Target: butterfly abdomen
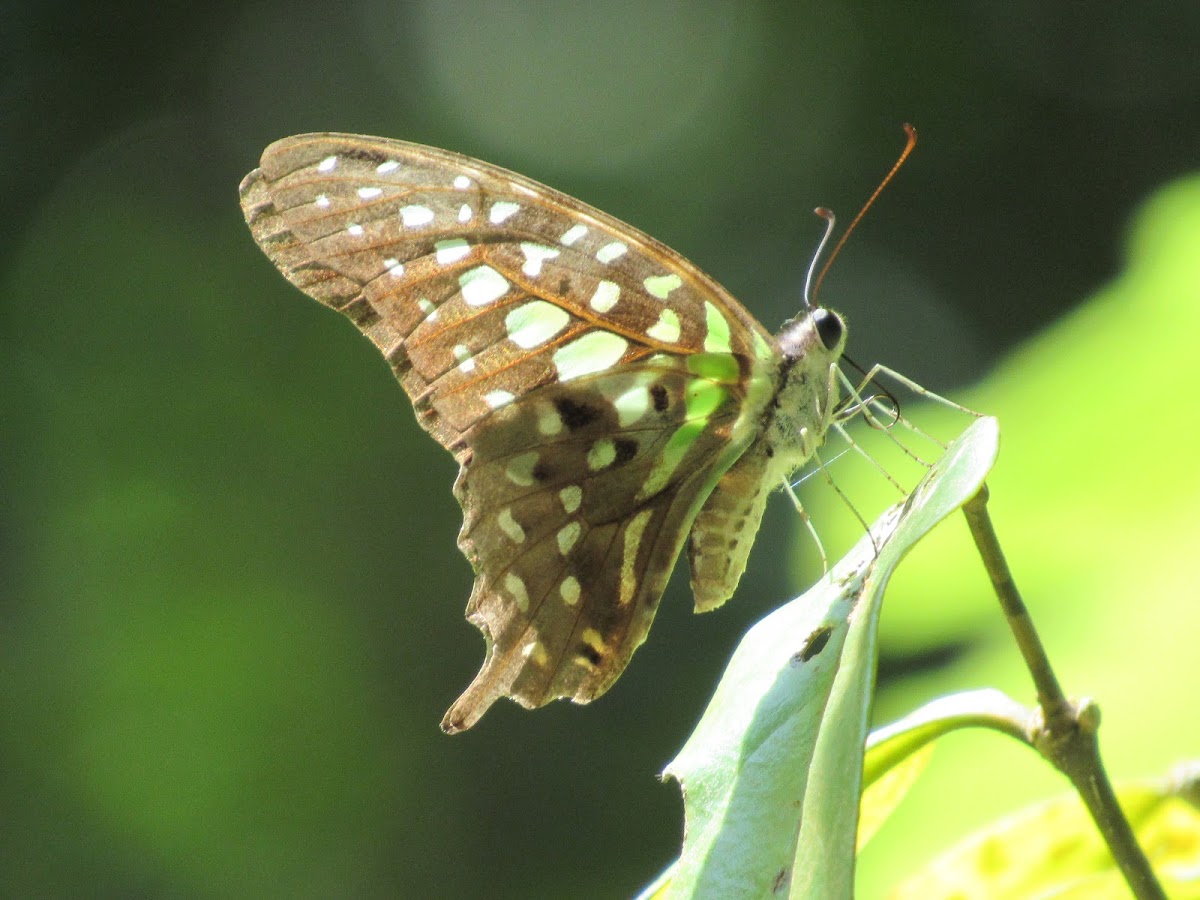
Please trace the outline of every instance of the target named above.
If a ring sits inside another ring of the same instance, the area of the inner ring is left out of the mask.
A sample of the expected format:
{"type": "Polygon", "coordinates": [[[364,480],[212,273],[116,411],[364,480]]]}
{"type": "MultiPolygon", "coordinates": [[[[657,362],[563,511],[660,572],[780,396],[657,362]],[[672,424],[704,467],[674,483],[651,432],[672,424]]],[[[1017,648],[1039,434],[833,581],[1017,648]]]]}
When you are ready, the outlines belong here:
{"type": "Polygon", "coordinates": [[[688,554],[696,612],[705,612],[720,606],[733,595],[746,568],[750,551],[760,526],[771,487],[765,480],[769,460],[759,448],[751,448],[723,476],[694,521],[689,535],[688,554]]]}

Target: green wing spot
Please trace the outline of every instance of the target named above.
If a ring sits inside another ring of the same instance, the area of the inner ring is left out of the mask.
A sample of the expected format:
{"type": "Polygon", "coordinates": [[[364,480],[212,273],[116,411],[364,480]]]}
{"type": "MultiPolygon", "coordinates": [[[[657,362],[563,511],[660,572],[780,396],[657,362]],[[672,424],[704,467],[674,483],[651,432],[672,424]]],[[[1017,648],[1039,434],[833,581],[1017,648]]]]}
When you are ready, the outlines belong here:
{"type": "Polygon", "coordinates": [[[560,381],[565,381],[608,369],[618,364],[629,343],[621,336],[605,331],[594,331],[588,333],[557,350],[552,357],[559,374],[560,381]]]}
{"type": "Polygon", "coordinates": [[[644,279],[643,283],[649,293],[660,300],[666,300],[670,292],[682,286],[682,280],[678,274],[669,274],[660,276],[651,276],[644,279]]]}
{"type": "Polygon", "coordinates": [[[741,378],[740,367],[736,358],[728,353],[696,353],[688,356],[686,360],[688,371],[693,374],[720,384],[737,384],[741,378]]]}
{"type": "Polygon", "coordinates": [[[772,360],[776,355],[774,350],[763,336],[756,331],[753,332],[754,340],[754,348],[757,357],[762,360],[772,360]]]}
{"type": "Polygon", "coordinates": [[[709,301],[705,301],[706,325],[707,332],[704,344],[705,351],[717,353],[732,353],[730,325],[728,321],[716,306],[709,301]]]}
{"type": "Polygon", "coordinates": [[[639,492],[639,499],[648,498],[660,492],[683,460],[689,450],[706,427],[708,422],[707,416],[688,421],[675,431],[665,446],[659,459],[639,492]]]}
{"type": "Polygon", "coordinates": [[[570,323],[570,315],[560,307],[542,300],[535,300],[515,308],[506,315],[505,324],[509,339],[523,349],[533,349],[549,341],[562,331],[570,323]]]}
{"type": "Polygon", "coordinates": [[[646,331],[647,335],[655,340],[665,343],[674,343],[678,341],[681,333],[681,323],[678,315],[673,309],[663,309],[657,322],[646,331]]]}
{"type": "Polygon", "coordinates": [[[727,395],[727,391],[719,385],[705,379],[697,378],[690,381],[685,390],[685,404],[688,421],[698,420],[703,424],[720,406],[727,395]]]}

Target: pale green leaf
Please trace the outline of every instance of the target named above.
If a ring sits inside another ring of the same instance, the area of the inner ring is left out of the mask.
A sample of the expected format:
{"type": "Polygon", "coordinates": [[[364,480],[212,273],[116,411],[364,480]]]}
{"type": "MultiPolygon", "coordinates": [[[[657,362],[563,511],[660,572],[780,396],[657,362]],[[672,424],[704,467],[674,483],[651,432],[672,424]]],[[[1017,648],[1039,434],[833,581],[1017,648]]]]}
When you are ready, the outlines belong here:
{"type": "MultiPolygon", "coordinates": [[[[1032,897],[1059,900],[1126,900],[1131,894],[1091,819],[1075,794],[1068,794],[1021,810],[971,835],[895,888],[890,900],[953,898],[969,897],[975,900],[1025,900],[1032,897]]],[[[1168,895],[1175,900],[1200,899],[1200,810],[1187,795],[1196,791],[1194,773],[1190,781],[1158,783],[1132,782],[1117,786],[1118,799],[1168,895]]]]}
{"type": "Polygon", "coordinates": [[[932,753],[932,741],[948,732],[967,727],[989,727],[1011,733],[1027,718],[1029,711],[997,689],[979,689],[936,699],[892,724],[876,729],[868,738],[863,766],[863,795],[861,800],[858,847],[862,848],[899,804],[926,765],[932,753]]]}
{"type": "Polygon", "coordinates": [[[867,782],[864,764],[864,780],[860,807],[856,850],[861,850],[875,834],[899,804],[925,768],[932,754],[933,746],[927,743],[893,764],[890,768],[878,772],[873,780],[867,782]]]}
{"type": "Polygon", "coordinates": [[[897,721],[872,732],[868,741],[864,762],[864,785],[869,785],[893,766],[942,735],[961,728],[974,726],[989,727],[1004,731],[1012,731],[1015,723],[1024,722],[1030,711],[1000,691],[990,688],[963,692],[935,699],[897,721]]]}

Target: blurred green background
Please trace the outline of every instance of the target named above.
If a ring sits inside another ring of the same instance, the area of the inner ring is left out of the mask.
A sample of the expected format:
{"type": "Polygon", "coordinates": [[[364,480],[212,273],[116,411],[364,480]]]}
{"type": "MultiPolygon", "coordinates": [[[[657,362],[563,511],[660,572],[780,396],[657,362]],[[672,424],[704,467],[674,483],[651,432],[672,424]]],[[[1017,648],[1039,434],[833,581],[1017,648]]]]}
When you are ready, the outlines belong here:
{"type": "MultiPolygon", "coordinates": [[[[552,184],[649,231],[711,272],[772,329],[797,309],[823,203],[847,221],[899,151],[903,120],[919,126],[922,145],[839,259],[822,298],[848,315],[854,358],[885,363],[1000,418],[1005,446],[994,483],[997,524],[1069,689],[1097,695],[1106,714],[1103,738],[1117,775],[1152,774],[1197,751],[1194,582],[1197,420],[1191,370],[1200,320],[1200,146],[1200,6],[1188,0],[1147,5],[680,2],[268,3],[4,3],[0,116],[5,241],[0,242],[0,468],[4,513],[0,544],[0,894],[145,897],[625,896],[670,861],[682,837],[679,792],[654,778],[683,742],[742,631],[820,572],[785,502],[773,503],[739,595],[721,612],[693,618],[685,578],[674,580],[650,639],[612,692],[588,708],[559,703],[532,714],[502,703],[466,736],[443,737],[436,723],[479,666],[483,642],[462,617],[472,575],[457,550],[452,460],[421,431],[384,362],[347,322],[291,289],[256,248],[241,219],[235,187],[271,139],[312,129],[370,132],[466,151],[552,184]]],[[[918,552],[885,617],[882,718],[946,690],[996,683],[1026,701],[1029,688],[961,532],[918,552]]],[[[1064,785],[1017,748],[987,736],[955,739],[862,860],[865,898],[971,825],[1064,785]]],[[[871,478],[846,467],[846,485],[871,516],[871,478]]],[[[820,526],[831,493],[814,482],[807,494],[820,526]]]]}

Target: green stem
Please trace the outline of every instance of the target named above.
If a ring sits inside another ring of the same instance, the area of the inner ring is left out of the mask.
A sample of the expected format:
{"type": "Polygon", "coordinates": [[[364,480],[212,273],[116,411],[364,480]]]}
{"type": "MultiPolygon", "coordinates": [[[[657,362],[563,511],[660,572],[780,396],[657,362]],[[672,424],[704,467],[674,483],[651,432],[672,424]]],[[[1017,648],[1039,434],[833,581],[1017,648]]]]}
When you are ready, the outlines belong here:
{"type": "Polygon", "coordinates": [[[1100,719],[1098,707],[1090,700],[1071,702],[1063,693],[1027,609],[1017,589],[987,510],[988,491],[986,484],[963,508],[973,537],[1006,618],[1033,679],[1042,719],[1031,727],[1031,741],[1044,757],[1068,777],[1084,802],[1132,892],[1138,900],[1167,900],[1117,801],[1100,756],[1097,734],[1100,719]]]}

